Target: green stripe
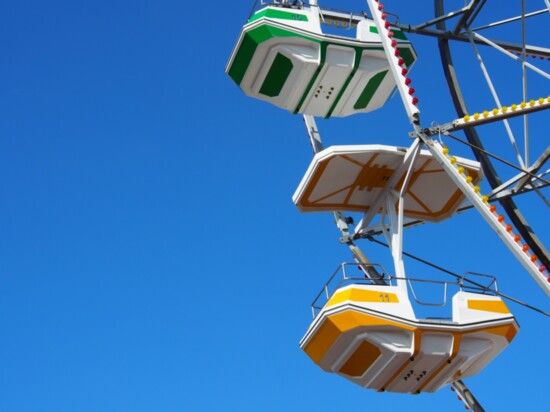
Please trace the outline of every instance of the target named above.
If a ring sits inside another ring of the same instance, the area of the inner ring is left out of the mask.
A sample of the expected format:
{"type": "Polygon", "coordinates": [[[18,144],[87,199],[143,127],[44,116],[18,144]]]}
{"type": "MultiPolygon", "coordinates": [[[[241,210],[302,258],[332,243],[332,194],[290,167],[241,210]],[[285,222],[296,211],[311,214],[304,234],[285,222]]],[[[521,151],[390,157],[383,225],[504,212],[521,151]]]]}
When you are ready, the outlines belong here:
{"type": "Polygon", "coordinates": [[[262,94],[271,97],[278,96],[280,93],[286,81],[292,70],[293,65],[290,59],[282,54],[278,53],[274,60],[272,65],[259,91],[262,94]]]}
{"type": "Polygon", "coordinates": [[[243,38],[230,68],[228,74],[237,85],[240,85],[243,79],[247,69],[251,61],[256,49],[258,45],[248,33],[243,36],[243,38]]]}
{"type": "Polygon", "coordinates": [[[404,48],[406,47],[400,48],[398,47],[401,53],[400,55],[403,59],[405,63],[406,67],[410,67],[414,62],[415,58],[410,48],[404,48]]]}
{"type": "Polygon", "coordinates": [[[355,47],[355,52],[354,65],[353,69],[348,77],[345,82],[340,91],[333,104],[328,112],[325,117],[327,120],[331,116],[340,100],[358,69],[361,61],[362,53],[362,49],[356,49],[355,47]]]}
{"type": "Polygon", "coordinates": [[[262,24],[260,26],[249,31],[245,31],[241,43],[237,46],[238,50],[232,63],[228,71],[228,74],[236,84],[240,85],[251,62],[258,45],[271,38],[276,37],[299,37],[315,41],[315,39],[300,35],[290,31],[262,24]]]}
{"type": "Polygon", "coordinates": [[[292,114],[297,114],[304,102],[307,96],[310,92],[318,77],[325,63],[327,51],[328,44],[321,41],[320,48],[320,63],[317,69],[311,79],[307,87],[298,104],[292,114]]]}
{"type": "MultiPolygon", "coordinates": [[[[416,60],[411,50],[412,46],[409,42],[408,46],[410,47],[398,47],[401,53],[401,57],[402,57],[407,67],[408,67],[416,60]]],[[[404,33],[397,29],[391,28],[394,33],[394,38],[401,40],[408,41],[408,40],[404,33]]],[[[369,27],[370,32],[374,33],[378,33],[377,27],[373,26],[369,27]]],[[[399,46],[402,44],[397,44],[399,46]]]]}
{"type": "Polygon", "coordinates": [[[259,19],[263,17],[297,21],[307,22],[309,18],[305,15],[271,8],[267,8],[258,12],[253,15],[249,21],[249,23],[259,19]]]}
{"type": "MultiPolygon", "coordinates": [[[[395,28],[391,28],[391,30],[394,34],[394,36],[392,37],[402,40],[408,40],[404,33],[400,30],[395,28]]],[[[370,26],[369,28],[369,32],[378,34],[379,33],[377,27],[375,26],[370,26]]]]}
{"type": "Polygon", "coordinates": [[[381,83],[388,72],[387,70],[378,73],[371,78],[365,87],[363,91],[354,105],[354,109],[357,110],[365,109],[378,89],[381,83]]]}
{"type": "Polygon", "coordinates": [[[408,40],[404,33],[400,30],[394,29],[391,30],[394,32],[394,36],[392,37],[399,39],[399,40],[403,40],[407,41],[408,40]]]}

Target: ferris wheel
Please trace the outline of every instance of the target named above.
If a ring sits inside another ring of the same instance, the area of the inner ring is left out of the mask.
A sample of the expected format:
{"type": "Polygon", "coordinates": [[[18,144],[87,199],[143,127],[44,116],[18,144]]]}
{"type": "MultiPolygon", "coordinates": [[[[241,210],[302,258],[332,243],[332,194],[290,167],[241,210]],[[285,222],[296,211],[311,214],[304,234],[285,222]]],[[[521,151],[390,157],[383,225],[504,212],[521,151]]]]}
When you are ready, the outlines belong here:
{"type": "Polygon", "coordinates": [[[483,410],[461,380],[478,373],[512,341],[519,328],[497,289],[496,279],[475,274],[459,277],[456,282],[442,282],[446,304],[448,288],[455,287],[451,319],[418,318],[411,301],[421,304],[415,293],[416,284],[428,281],[407,276],[403,258],[403,229],[421,222],[439,222],[450,218],[465,208],[475,208],[540,288],[550,297],[550,257],[539,234],[549,222],[540,219],[550,206],[546,190],[550,184],[550,169],[545,165],[550,157],[550,149],[530,134],[534,122],[543,122],[542,112],[550,107],[550,96],[532,97],[532,91],[548,91],[550,49],[526,42],[528,22],[550,12],[550,1],[540,1],[540,9],[527,11],[523,1],[518,15],[501,17],[482,0],[473,0],[459,9],[444,10],[443,0],[434,0],[435,18],[414,25],[389,11],[380,0],[367,0],[368,14],[323,8],[318,2],[286,1],[256,2],[225,70],[245,94],[303,116],[315,155],[292,199],[301,212],[331,212],[341,234],[341,242],[349,247],[355,262],[340,265],[312,303],[313,321],[299,345],[321,369],[337,374],[367,389],[404,393],[433,392],[451,383],[470,409],[483,410]],[[315,117],[344,117],[373,111],[383,106],[397,89],[411,127],[412,144],[407,148],[385,145],[380,142],[324,147],[315,117]],[[409,71],[418,57],[407,33],[435,37],[457,117],[424,124],[409,71]],[[393,260],[393,273],[370,261],[359,245],[360,239],[384,236],[393,260]],[[453,50],[467,45],[487,90],[485,97],[470,71],[465,72],[467,86],[461,88],[461,63],[454,60],[453,50]],[[497,56],[498,69],[518,72],[520,100],[509,82],[499,85],[483,55],[487,52],[497,56]],[[474,160],[454,155],[448,141],[470,147],[474,160]],[[536,222],[518,206],[526,200],[538,202],[536,222]],[[344,36],[327,32],[327,26],[347,28],[344,36]],[[510,34],[509,26],[520,26],[520,40],[510,34]],[[492,189],[484,194],[479,183],[485,178],[492,189]],[[350,268],[356,266],[362,276],[352,275],[350,268]],[[356,224],[348,214],[362,215],[356,224]]]}
{"type": "Polygon", "coordinates": [[[485,1],[473,1],[467,6],[460,10],[460,20],[449,31],[445,22],[453,13],[445,12],[443,0],[436,0],[435,5],[436,19],[430,23],[435,25],[435,30],[417,26],[420,34],[425,28],[427,33],[447,33],[448,37],[439,35],[438,46],[446,79],[458,117],[465,120],[464,126],[478,113],[480,126],[484,124],[485,110],[503,114],[493,129],[467,127],[463,128],[466,139],[476,158],[481,164],[488,182],[493,189],[490,195],[492,200],[498,201],[513,225],[544,267],[550,267],[550,253],[537,233],[548,231],[548,226],[537,226],[536,217],[529,219],[520,209],[517,199],[526,194],[529,202],[536,202],[537,213],[544,216],[550,206],[550,202],[543,190],[550,185],[547,161],[550,156],[550,146],[544,143],[544,137],[530,134],[530,125],[544,121],[544,115],[528,116],[534,111],[543,110],[546,106],[533,103],[549,96],[533,98],[535,93],[544,93],[548,91],[550,48],[539,46],[544,38],[531,30],[530,20],[547,19],[550,6],[549,0],[538,2],[538,9],[526,10],[526,2],[517,2],[517,16],[509,13],[500,20],[494,18],[495,8],[487,5],[485,1]],[[480,64],[479,74],[485,84],[485,89],[493,101],[493,109],[479,107],[475,102],[479,92],[462,92],[460,84],[469,77],[455,68],[452,49],[460,45],[452,43],[462,43],[472,50],[471,56],[480,64]],[[500,85],[490,71],[504,71],[511,74],[505,83],[500,85]],[[498,56],[490,68],[483,56],[491,53],[498,56]],[[528,43],[528,34],[539,43],[528,43]],[[496,138],[488,139],[483,137],[494,133],[496,138]],[[522,96],[519,102],[512,99],[518,95],[522,96]]]}

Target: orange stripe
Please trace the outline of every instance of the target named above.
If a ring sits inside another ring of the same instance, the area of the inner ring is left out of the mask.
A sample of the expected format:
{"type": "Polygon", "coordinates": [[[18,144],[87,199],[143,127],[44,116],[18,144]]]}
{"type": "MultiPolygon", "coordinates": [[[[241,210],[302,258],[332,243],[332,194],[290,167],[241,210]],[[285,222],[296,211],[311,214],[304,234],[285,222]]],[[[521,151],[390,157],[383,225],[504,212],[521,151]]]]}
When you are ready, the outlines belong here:
{"type": "Polygon", "coordinates": [[[350,289],[340,291],[334,294],[328,302],[327,301],[326,307],[333,306],[345,301],[364,302],[387,303],[399,303],[399,299],[395,293],[389,293],[381,291],[366,290],[355,288],[348,288],[350,289]]]}
{"type": "Polygon", "coordinates": [[[388,320],[350,310],[332,315],[326,318],[322,325],[313,333],[311,338],[303,349],[306,353],[315,363],[319,363],[335,342],[344,332],[367,325],[370,326],[380,326],[378,325],[392,326],[406,330],[414,330],[415,328],[388,320]]]}
{"type": "Polygon", "coordinates": [[[468,300],[468,309],[478,310],[483,311],[499,313],[508,314],[510,312],[506,305],[503,301],[499,299],[500,300],[468,300]]]}

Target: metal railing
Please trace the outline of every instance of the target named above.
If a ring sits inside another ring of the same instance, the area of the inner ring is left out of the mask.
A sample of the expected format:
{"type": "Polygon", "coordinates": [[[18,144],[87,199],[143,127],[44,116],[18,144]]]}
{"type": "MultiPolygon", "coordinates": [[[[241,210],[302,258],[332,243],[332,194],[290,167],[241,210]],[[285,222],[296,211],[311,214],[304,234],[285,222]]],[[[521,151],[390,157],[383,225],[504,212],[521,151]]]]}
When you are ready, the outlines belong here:
{"type": "Polygon", "coordinates": [[[314,319],[338,289],[350,285],[374,285],[382,287],[391,287],[396,286],[398,280],[405,280],[415,302],[423,306],[429,306],[442,307],[447,305],[447,299],[449,287],[453,287],[458,290],[476,293],[494,295],[498,295],[498,288],[496,279],[494,276],[473,272],[467,272],[461,277],[454,281],[444,281],[410,277],[400,278],[388,274],[388,273],[381,264],[369,264],[350,262],[345,262],[340,264],[330,277],[316,296],[311,304],[312,314],[314,319]],[[419,285],[422,284],[442,285],[443,290],[443,302],[428,302],[419,298],[413,285],[419,285]],[[361,275],[357,276],[351,274],[352,269],[360,271],[361,275]]]}
{"type": "Polygon", "coordinates": [[[332,296],[335,291],[350,284],[358,284],[373,285],[379,283],[380,280],[384,280],[388,285],[392,285],[392,278],[382,266],[378,264],[361,264],[353,262],[344,262],[338,266],[312,302],[312,310],[313,318],[320,311],[332,296]],[[350,267],[361,272],[361,277],[354,276],[350,276],[350,267]],[[375,271],[378,276],[368,277],[373,275],[375,271]]]}
{"type": "MultiPolygon", "coordinates": [[[[345,29],[349,29],[363,20],[367,18],[367,13],[363,11],[356,12],[328,7],[317,6],[320,16],[321,22],[327,24],[325,21],[325,17],[338,22],[344,24],[341,28],[345,29]]],[[[257,9],[261,7],[270,6],[294,9],[302,9],[311,5],[310,4],[301,0],[296,1],[290,0],[272,0],[268,1],[264,0],[260,1],[256,0],[249,15],[248,21],[257,9]]]]}

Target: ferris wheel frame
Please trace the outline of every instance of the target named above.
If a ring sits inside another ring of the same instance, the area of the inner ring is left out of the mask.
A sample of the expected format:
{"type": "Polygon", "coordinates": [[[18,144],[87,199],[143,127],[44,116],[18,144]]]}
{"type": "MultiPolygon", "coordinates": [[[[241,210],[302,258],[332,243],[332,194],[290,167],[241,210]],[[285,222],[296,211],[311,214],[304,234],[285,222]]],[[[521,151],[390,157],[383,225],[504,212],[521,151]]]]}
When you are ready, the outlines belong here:
{"type": "MultiPolygon", "coordinates": [[[[550,60],[550,48],[526,44],[525,39],[519,43],[491,40],[475,34],[475,30],[479,30],[504,25],[550,12],[550,1],[544,0],[547,8],[528,13],[523,10],[522,15],[484,25],[476,28],[472,27],[476,18],[486,3],[486,0],[472,0],[463,8],[445,13],[444,0],[434,0],[435,18],[413,26],[396,21],[395,26],[405,32],[437,38],[438,47],[444,74],[454,108],[459,118],[467,116],[469,112],[457,75],[451,50],[451,42],[471,42],[474,46],[481,45],[497,48],[506,52],[523,55],[523,62],[525,66],[525,56],[530,55],[550,60]],[[452,19],[458,20],[452,29],[447,29],[447,22],[452,19]]],[[[462,128],[475,157],[481,164],[486,178],[493,191],[492,201],[498,201],[525,242],[546,268],[550,268],[550,253],[527,220],[515,201],[513,197],[532,191],[537,191],[549,186],[548,171],[541,174],[540,170],[550,158],[550,147],[543,151],[529,167],[517,167],[518,175],[510,181],[504,181],[499,175],[490,152],[485,147],[475,126],[466,126],[462,128]]],[[[442,130],[431,129],[428,133],[434,134],[442,130]]]]}

